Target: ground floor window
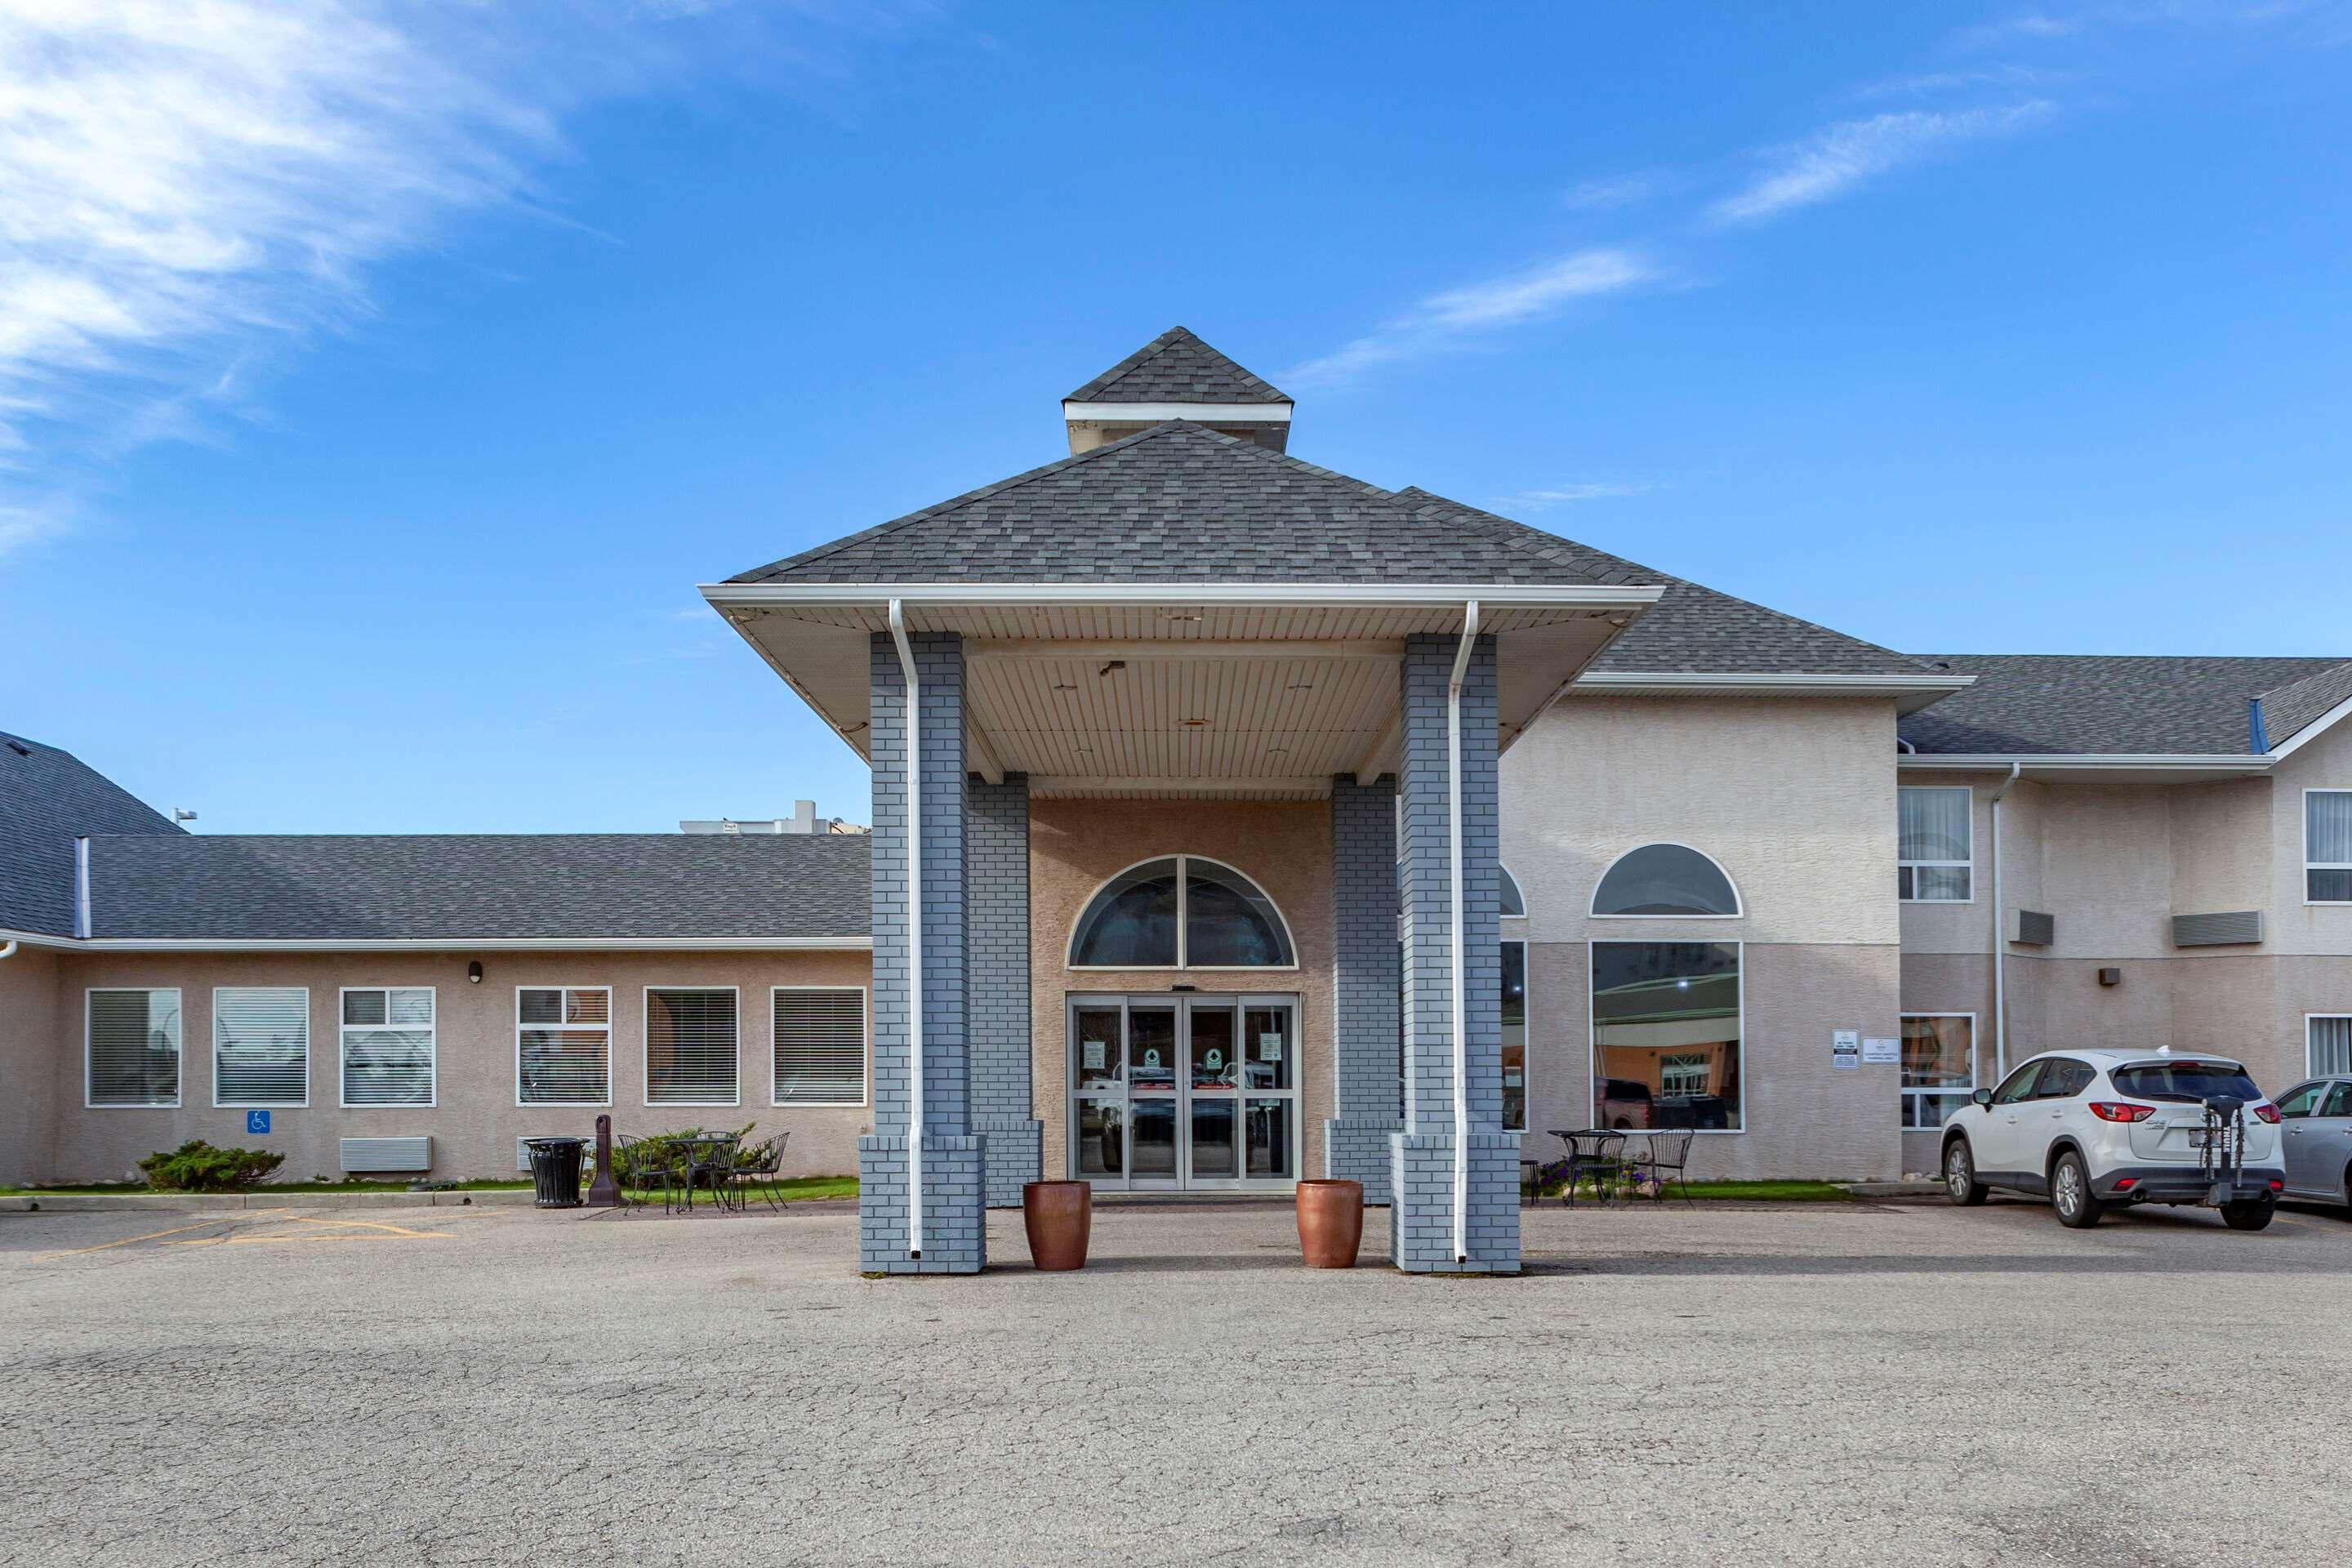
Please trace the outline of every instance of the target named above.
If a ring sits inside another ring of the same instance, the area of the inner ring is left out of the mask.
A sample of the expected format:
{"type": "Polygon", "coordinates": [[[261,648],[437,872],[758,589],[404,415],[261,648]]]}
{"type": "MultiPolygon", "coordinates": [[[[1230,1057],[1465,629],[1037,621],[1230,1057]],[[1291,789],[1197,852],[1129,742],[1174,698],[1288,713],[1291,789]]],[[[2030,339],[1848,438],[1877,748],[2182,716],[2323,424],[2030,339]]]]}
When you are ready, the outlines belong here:
{"type": "Polygon", "coordinates": [[[610,1103],[610,990],[604,987],[533,987],[518,989],[517,1059],[519,1105],[605,1105],[610,1103]]]}
{"type": "Polygon", "coordinates": [[[1598,942],[1591,943],[1591,1012],[1596,1125],[1622,1129],[1657,1128],[1735,1132],[1744,1130],[1741,948],[1737,942],[1598,942]]]}
{"type": "Polygon", "coordinates": [[[344,1106],[430,1106],[436,1103],[436,993],[432,987],[362,987],[341,992],[341,1101],[344,1106]]]}
{"type": "Polygon", "coordinates": [[[217,1107],[302,1107],[308,1104],[309,990],[304,987],[219,987],[213,992],[215,1054],[214,1104],[217,1107]]]}
{"type": "Polygon", "coordinates": [[[1528,1029],[1527,1008],[1527,942],[1507,941],[1501,943],[1501,1074],[1502,1127],[1507,1131],[1526,1131],[1528,1029]]]}
{"type": "Polygon", "coordinates": [[[1901,1126],[1907,1130],[1932,1130],[1941,1127],[1951,1112],[1968,1102],[1974,1089],[1973,1015],[1905,1015],[1901,1019],[1901,1126]]]}
{"type": "Polygon", "coordinates": [[[740,1098],[737,991],[731,987],[649,987],[646,994],[646,1104],[650,1105],[736,1105],[740,1098]]]}
{"type": "Polygon", "coordinates": [[[866,1099],[866,1023],[864,990],[852,987],[779,988],[772,992],[772,1100],[776,1105],[806,1104],[857,1105],[866,1099]]]}
{"type": "Polygon", "coordinates": [[[86,1104],[91,1107],[174,1107],[180,1103],[181,1034],[181,994],[177,988],[158,989],[92,989],[86,994],[86,1104]]]}
{"type": "Polygon", "coordinates": [[[2352,1073],[2352,1016],[2315,1016],[2306,1017],[2307,1071],[2312,1077],[2352,1073]]]}

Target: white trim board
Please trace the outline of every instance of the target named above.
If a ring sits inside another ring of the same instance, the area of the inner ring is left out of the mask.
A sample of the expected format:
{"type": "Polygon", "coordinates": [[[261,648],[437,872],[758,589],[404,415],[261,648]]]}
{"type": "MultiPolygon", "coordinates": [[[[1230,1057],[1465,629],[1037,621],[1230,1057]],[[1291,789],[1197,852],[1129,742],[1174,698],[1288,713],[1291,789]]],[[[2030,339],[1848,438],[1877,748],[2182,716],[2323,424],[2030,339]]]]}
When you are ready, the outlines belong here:
{"type": "Polygon", "coordinates": [[[1221,424],[1289,424],[1293,417],[1293,405],[1288,402],[1144,403],[1082,402],[1065,400],[1062,406],[1065,422],[1104,424],[1156,424],[1176,419],[1211,426],[1221,424]]]}

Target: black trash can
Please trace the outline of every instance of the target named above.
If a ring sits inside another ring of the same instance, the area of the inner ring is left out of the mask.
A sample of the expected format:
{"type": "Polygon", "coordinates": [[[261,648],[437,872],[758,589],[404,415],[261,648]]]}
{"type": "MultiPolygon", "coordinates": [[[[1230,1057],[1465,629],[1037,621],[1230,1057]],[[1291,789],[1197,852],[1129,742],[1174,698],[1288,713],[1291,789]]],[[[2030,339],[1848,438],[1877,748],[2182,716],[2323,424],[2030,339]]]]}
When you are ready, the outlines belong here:
{"type": "Polygon", "coordinates": [[[581,1184],[582,1158],[586,1140],[574,1137],[526,1139],[536,1192],[535,1206],[542,1208],[564,1208],[583,1206],[581,1184]]]}

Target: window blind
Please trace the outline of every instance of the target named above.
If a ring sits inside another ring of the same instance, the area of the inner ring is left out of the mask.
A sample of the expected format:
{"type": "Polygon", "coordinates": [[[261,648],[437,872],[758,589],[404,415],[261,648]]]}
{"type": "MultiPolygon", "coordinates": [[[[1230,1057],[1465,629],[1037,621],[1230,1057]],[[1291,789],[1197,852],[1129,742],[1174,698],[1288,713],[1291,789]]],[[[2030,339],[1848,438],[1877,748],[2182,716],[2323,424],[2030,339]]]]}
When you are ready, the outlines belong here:
{"type": "Polygon", "coordinates": [[[389,1105],[433,1105],[436,1092],[435,992],[429,987],[352,989],[341,994],[342,1102],[348,1106],[389,1105]]]}
{"type": "Polygon", "coordinates": [[[604,1105],[610,1101],[609,990],[600,987],[526,988],[518,993],[518,1100],[524,1105],[604,1105]]]}
{"type": "Polygon", "coordinates": [[[309,993],[304,987],[217,987],[214,994],[214,1101],[216,1106],[302,1106],[308,1100],[309,993]]]}
{"type": "Polygon", "coordinates": [[[2352,1073],[2352,1016],[2313,1016],[2308,1021],[2308,1071],[2315,1075],[2336,1075],[2352,1073]]]}
{"type": "Polygon", "coordinates": [[[856,1104],[866,1098],[866,1032],[865,998],[862,991],[832,989],[779,989],[773,993],[773,1100],[776,1104],[856,1104]]]}
{"type": "Polygon", "coordinates": [[[180,1103],[181,1004],[178,989],[108,989],[88,993],[86,1072],[87,1103],[94,1107],[173,1107],[180,1103]]]}
{"type": "Polygon", "coordinates": [[[646,993],[646,1104],[734,1104],[738,1102],[737,998],[731,990],[656,988],[646,993]]]}

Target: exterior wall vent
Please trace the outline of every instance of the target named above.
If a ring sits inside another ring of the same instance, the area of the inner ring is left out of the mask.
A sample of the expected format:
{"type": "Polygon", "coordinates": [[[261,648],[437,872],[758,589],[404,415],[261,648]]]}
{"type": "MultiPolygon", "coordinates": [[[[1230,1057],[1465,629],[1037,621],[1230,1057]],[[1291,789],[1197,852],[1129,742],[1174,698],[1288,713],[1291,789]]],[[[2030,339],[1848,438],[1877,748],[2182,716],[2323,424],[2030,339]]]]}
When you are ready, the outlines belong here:
{"type": "Polygon", "coordinates": [[[432,1138],[428,1135],[403,1137],[341,1138],[341,1168],[346,1173],[424,1172],[432,1169],[432,1138]]]}
{"type": "Polygon", "coordinates": [[[2007,938],[2010,942],[2024,945],[2049,946],[2054,942],[2054,916],[2048,912],[2032,910],[2020,908],[2010,910],[2007,938]]]}
{"type": "Polygon", "coordinates": [[[2172,942],[2177,948],[2260,943],[2264,939],[2263,914],[2261,910],[2240,911],[2174,916],[2172,920],[2172,942]]]}

